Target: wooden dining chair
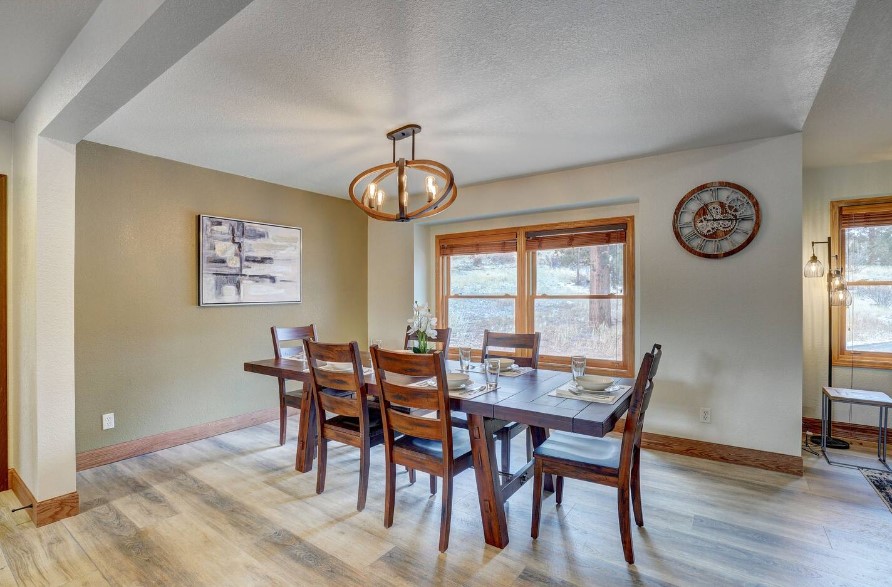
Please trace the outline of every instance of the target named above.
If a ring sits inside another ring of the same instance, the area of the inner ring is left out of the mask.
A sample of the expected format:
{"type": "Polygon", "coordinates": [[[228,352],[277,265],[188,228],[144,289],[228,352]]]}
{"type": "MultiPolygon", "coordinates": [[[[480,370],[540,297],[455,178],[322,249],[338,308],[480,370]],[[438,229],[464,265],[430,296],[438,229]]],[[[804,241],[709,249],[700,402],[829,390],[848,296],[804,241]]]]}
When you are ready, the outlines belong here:
{"type": "Polygon", "coordinates": [[[357,342],[342,344],[319,343],[305,339],[304,344],[312,381],[311,392],[315,407],[318,461],[316,493],[320,494],[324,491],[327,463],[327,444],[330,439],[358,448],[360,452],[360,474],[357,510],[362,511],[365,505],[368,487],[370,448],[383,443],[384,438],[380,410],[369,407],[367,388],[357,342]],[[353,364],[352,371],[334,371],[319,362],[332,362],[353,364]],[[334,414],[330,419],[328,413],[334,414]]]}
{"type": "MultiPolygon", "coordinates": [[[[304,351],[302,343],[304,339],[316,340],[315,326],[311,323],[309,326],[293,327],[271,327],[271,332],[275,356],[278,359],[300,355],[304,351]]],[[[285,378],[278,378],[279,392],[280,432],[279,440],[280,446],[284,444],[286,439],[287,419],[287,410],[289,406],[300,410],[304,389],[300,388],[288,391],[285,378]]]]}
{"type": "Polygon", "coordinates": [[[629,505],[631,492],[636,524],[643,527],[640,488],[640,445],[644,418],[653,390],[653,380],[662,354],[661,345],[656,344],[651,352],[644,355],[633,390],[630,407],[626,415],[622,438],[598,438],[572,433],[556,431],[534,450],[534,488],[531,536],[538,539],[542,503],[543,479],[545,474],[557,474],[555,491],[556,503],[562,503],[564,477],[571,477],[617,488],[619,527],[626,563],[634,564],[629,505]]]}
{"type": "Polygon", "coordinates": [[[448,548],[454,476],[472,466],[470,437],[467,430],[452,428],[446,379],[445,355],[441,352],[415,355],[383,350],[374,345],[371,350],[376,379],[379,383],[380,398],[384,428],[385,458],[386,464],[385,527],[392,527],[395,504],[396,465],[402,465],[443,479],[439,549],[442,553],[448,548]],[[434,378],[436,385],[432,387],[409,387],[413,379],[420,378],[434,378]],[[426,417],[406,412],[406,408],[431,412],[426,417]]]}
{"type": "MultiPolygon", "coordinates": [[[[505,333],[493,332],[487,329],[484,334],[481,356],[484,360],[488,358],[512,358],[518,366],[538,369],[539,351],[541,335],[539,332],[529,334],[505,333]],[[526,351],[523,355],[517,354],[518,350],[526,351]]],[[[495,438],[500,441],[501,453],[501,471],[503,475],[510,475],[511,440],[520,434],[526,432],[526,439],[527,461],[532,460],[532,438],[527,425],[515,422],[511,422],[494,433],[495,438]]],[[[453,414],[456,426],[466,428],[467,422],[463,415],[453,414]]]]}
{"type": "MultiPolygon", "coordinates": [[[[450,338],[451,336],[451,328],[437,328],[435,330],[437,335],[436,338],[428,339],[429,344],[433,343],[436,345],[436,349],[441,351],[448,356],[450,338]]],[[[414,345],[413,343],[419,340],[417,332],[410,334],[409,331],[411,327],[407,326],[404,342],[404,349],[411,350],[414,345]]]]}

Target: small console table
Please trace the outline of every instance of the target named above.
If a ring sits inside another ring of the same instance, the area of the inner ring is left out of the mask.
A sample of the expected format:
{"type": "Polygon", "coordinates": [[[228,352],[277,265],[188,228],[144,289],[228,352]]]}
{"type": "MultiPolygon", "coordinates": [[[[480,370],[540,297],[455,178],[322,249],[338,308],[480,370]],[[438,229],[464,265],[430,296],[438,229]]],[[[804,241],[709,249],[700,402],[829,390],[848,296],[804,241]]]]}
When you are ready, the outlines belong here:
{"type": "Polygon", "coordinates": [[[892,398],[882,392],[829,387],[824,387],[822,398],[822,434],[821,451],[828,463],[834,465],[885,471],[891,470],[886,462],[887,450],[888,412],[892,404],[892,398]],[[877,458],[884,468],[859,467],[851,464],[831,460],[828,455],[826,443],[829,424],[831,402],[837,402],[873,406],[879,408],[879,427],[877,453],[877,458]]]}

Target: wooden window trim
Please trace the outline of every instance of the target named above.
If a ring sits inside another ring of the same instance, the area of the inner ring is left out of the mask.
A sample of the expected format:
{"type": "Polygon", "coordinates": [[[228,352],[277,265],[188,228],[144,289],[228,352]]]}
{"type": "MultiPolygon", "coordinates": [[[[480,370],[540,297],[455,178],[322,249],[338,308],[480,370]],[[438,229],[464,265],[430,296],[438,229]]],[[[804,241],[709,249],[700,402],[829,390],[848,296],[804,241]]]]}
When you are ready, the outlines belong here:
{"type": "MultiPolygon", "coordinates": [[[[519,333],[530,333],[534,331],[534,304],[537,299],[617,299],[623,300],[623,357],[619,362],[589,359],[588,364],[589,370],[594,373],[627,377],[634,375],[635,340],[634,319],[635,309],[634,216],[608,218],[543,224],[451,234],[435,235],[435,285],[436,307],[445,327],[449,326],[448,311],[448,300],[452,298],[471,299],[479,298],[516,300],[515,317],[515,331],[519,333]],[[588,227],[595,228],[616,229],[617,225],[625,225],[623,294],[581,294],[575,295],[535,294],[535,269],[534,256],[536,248],[528,250],[527,246],[529,233],[555,233],[545,237],[551,239],[565,231],[588,227]],[[462,295],[451,294],[448,266],[448,255],[441,253],[444,244],[458,243],[462,244],[500,242],[506,239],[516,238],[517,260],[517,295],[462,295]]],[[[539,364],[543,368],[569,371],[569,357],[540,355],[539,364]]],[[[472,349],[472,358],[479,360],[480,349],[472,349]]],[[[457,349],[450,349],[450,358],[457,358],[457,349]]]]}
{"type": "MultiPolygon", "coordinates": [[[[892,369],[892,353],[882,353],[862,351],[852,352],[846,348],[846,338],[848,313],[844,307],[833,307],[832,349],[832,362],[834,366],[839,366],[882,369],[892,369]]],[[[862,214],[878,213],[892,214],[892,195],[878,197],[831,201],[831,233],[833,237],[833,254],[838,256],[840,266],[846,270],[844,226],[850,223],[844,221],[843,216],[846,212],[862,214]]],[[[867,286],[892,285],[892,282],[882,281],[859,281],[848,282],[848,286],[867,286]]]]}

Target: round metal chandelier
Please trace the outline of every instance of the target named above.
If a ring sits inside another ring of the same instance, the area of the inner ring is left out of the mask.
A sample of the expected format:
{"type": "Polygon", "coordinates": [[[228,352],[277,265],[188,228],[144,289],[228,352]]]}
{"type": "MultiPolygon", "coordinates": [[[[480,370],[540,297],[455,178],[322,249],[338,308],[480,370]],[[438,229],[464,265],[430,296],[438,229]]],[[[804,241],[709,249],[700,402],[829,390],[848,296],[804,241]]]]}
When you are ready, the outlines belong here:
{"type": "Polygon", "coordinates": [[[378,220],[404,222],[420,218],[432,216],[444,210],[453,203],[457,195],[457,189],[452,171],[443,164],[433,160],[415,159],[415,135],[420,133],[422,127],[417,124],[408,124],[385,134],[393,146],[393,161],[367,169],[355,177],[349,187],[349,195],[353,202],[369,216],[378,220]],[[417,192],[412,194],[409,187],[409,171],[417,171],[425,174],[423,195],[417,192]],[[408,137],[412,139],[411,159],[396,158],[396,142],[408,137]],[[388,198],[386,190],[382,188],[382,181],[396,173],[396,194],[388,198]],[[408,210],[414,195],[420,202],[414,210],[408,210]]]}

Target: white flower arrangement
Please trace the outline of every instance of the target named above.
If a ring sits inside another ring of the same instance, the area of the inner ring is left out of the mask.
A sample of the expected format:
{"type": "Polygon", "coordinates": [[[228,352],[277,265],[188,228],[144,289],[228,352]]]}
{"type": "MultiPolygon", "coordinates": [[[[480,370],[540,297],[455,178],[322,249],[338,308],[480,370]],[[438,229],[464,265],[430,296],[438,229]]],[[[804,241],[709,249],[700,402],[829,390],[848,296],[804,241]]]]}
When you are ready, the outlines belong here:
{"type": "Polygon", "coordinates": [[[410,327],[409,330],[409,335],[417,333],[418,341],[418,345],[414,348],[415,352],[422,353],[428,352],[428,339],[436,339],[436,331],[437,319],[432,313],[429,307],[424,304],[420,304],[416,301],[413,308],[413,317],[407,321],[410,327]]]}

